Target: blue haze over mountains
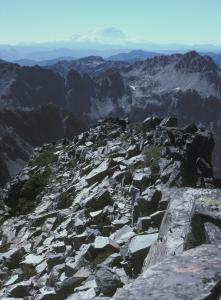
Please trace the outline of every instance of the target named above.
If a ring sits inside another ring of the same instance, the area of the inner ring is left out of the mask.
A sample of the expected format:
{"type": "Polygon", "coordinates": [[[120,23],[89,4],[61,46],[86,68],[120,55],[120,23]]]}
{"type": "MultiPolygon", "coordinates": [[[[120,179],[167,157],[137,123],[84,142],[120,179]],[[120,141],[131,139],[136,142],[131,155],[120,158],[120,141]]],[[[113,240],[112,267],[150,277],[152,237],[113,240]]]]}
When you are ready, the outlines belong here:
{"type": "Polygon", "coordinates": [[[37,62],[40,65],[45,65],[49,59],[49,64],[53,64],[53,60],[69,60],[75,58],[80,58],[93,55],[94,56],[101,56],[105,58],[111,57],[111,60],[126,60],[130,61],[141,60],[152,57],[158,54],[184,53],[193,50],[210,55],[219,66],[221,60],[220,56],[221,50],[221,46],[217,46],[208,44],[191,45],[171,44],[157,44],[137,39],[130,38],[122,31],[114,27],[108,28],[97,29],[81,34],[76,34],[69,39],[65,40],[45,43],[21,43],[14,45],[0,45],[0,58],[7,61],[14,62],[20,62],[24,65],[32,65],[37,62]]]}

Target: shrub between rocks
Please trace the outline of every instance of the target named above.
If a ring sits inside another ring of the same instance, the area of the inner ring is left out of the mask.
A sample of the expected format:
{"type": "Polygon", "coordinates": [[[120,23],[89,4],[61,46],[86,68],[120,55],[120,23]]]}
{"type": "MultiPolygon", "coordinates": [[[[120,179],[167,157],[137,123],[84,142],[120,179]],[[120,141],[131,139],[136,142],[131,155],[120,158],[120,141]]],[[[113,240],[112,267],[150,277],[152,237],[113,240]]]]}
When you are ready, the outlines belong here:
{"type": "Polygon", "coordinates": [[[57,155],[55,155],[52,151],[48,150],[48,151],[43,152],[36,156],[32,162],[33,167],[34,165],[38,165],[42,167],[46,166],[54,162],[58,159],[57,155]]]}
{"type": "Polygon", "coordinates": [[[35,200],[36,196],[40,193],[47,184],[50,176],[51,172],[50,168],[48,166],[43,173],[37,173],[30,177],[31,178],[27,181],[26,181],[21,190],[18,205],[19,210],[18,212],[16,208],[17,213],[21,213],[25,214],[31,211],[35,204],[35,200]]]}
{"type": "Polygon", "coordinates": [[[152,146],[144,148],[143,153],[145,157],[145,166],[149,166],[153,174],[158,174],[160,170],[159,165],[159,161],[161,156],[162,150],[162,146],[152,146]]]}

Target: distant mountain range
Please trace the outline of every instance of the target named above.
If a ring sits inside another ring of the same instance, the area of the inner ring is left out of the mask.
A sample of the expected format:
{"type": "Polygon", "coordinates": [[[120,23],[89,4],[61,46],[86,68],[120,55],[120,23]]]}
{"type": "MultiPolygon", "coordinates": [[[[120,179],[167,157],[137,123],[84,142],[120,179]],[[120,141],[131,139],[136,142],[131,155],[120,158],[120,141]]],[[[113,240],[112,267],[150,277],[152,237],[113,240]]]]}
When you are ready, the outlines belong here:
{"type": "MultiPolygon", "coordinates": [[[[146,59],[151,58],[165,54],[163,55],[167,54],[163,52],[162,53],[152,52],[140,50],[133,50],[133,51],[122,53],[117,54],[109,57],[108,59],[110,60],[117,61],[125,61],[130,62],[141,61],[146,59]]],[[[217,65],[221,68],[221,53],[219,54],[211,52],[205,53],[206,52],[199,53],[204,56],[208,56],[212,58],[217,65]]]]}
{"type": "MultiPolygon", "coordinates": [[[[99,117],[107,117],[110,113],[114,114],[119,111],[133,114],[134,110],[140,109],[144,111],[146,106],[149,107],[151,103],[155,103],[159,109],[161,105],[157,99],[158,96],[168,93],[173,93],[185,92],[189,90],[194,90],[202,97],[210,97],[221,98],[221,71],[209,56],[200,56],[197,52],[192,51],[185,54],[176,54],[169,56],[157,56],[153,58],[142,61],[138,61],[132,64],[127,62],[105,60],[100,57],[91,57],[85,58],[71,62],[60,62],[48,68],[65,78],[66,84],[72,75],[79,82],[78,87],[83,86],[81,96],[87,97],[83,100],[80,96],[80,90],[73,99],[78,108],[84,103],[88,103],[87,112],[82,110],[82,115],[90,116],[93,120],[100,110],[99,117]],[[89,95],[84,94],[86,90],[90,91],[89,95]],[[111,90],[114,95],[111,96],[111,90]]],[[[68,89],[66,85],[66,95],[70,98],[72,88],[68,89]]]]}
{"type": "MultiPolygon", "coordinates": [[[[167,55],[167,52],[153,52],[141,50],[135,50],[123,52],[118,53],[120,52],[114,49],[115,54],[108,57],[104,60],[101,55],[106,58],[107,52],[99,51],[93,51],[99,54],[98,56],[105,61],[118,61],[131,63],[144,60],[158,56],[167,55]]],[[[59,56],[61,49],[58,49],[58,53],[54,50],[52,55],[50,52],[45,56],[50,57],[50,55],[55,58],[43,60],[38,60],[23,58],[24,59],[12,60],[13,62],[22,66],[34,66],[36,65],[44,67],[47,66],[52,66],[59,62],[70,61],[71,65],[73,60],[79,61],[79,54],[73,51],[71,52],[73,55],[76,54],[76,57],[72,56],[64,56],[59,56]]],[[[207,53],[202,51],[201,55],[206,56],[210,56],[221,69],[221,54],[210,52],[207,53]]],[[[89,54],[94,52],[92,51],[81,51],[81,55],[84,53],[89,54]]],[[[39,59],[41,56],[36,55],[39,59]]],[[[96,57],[96,55],[92,55],[92,57],[96,57]]],[[[8,61],[11,61],[9,57],[8,61]]],[[[3,54],[4,60],[5,58],[3,54]]],[[[7,55],[6,59],[7,60],[7,55]]]]}
{"type": "Polygon", "coordinates": [[[28,64],[29,60],[38,62],[42,61],[68,57],[80,58],[88,56],[100,56],[107,58],[111,56],[120,55],[123,60],[128,60],[124,56],[124,54],[136,49],[144,50],[139,53],[134,52],[129,54],[129,59],[131,61],[153,57],[157,53],[165,54],[166,55],[174,53],[184,53],[194,49],[195,50],[201,53],[210,53],[215,55],[221,53],[221,46],[207,45],[163,44],[156,44],[128,36],[122,31],[117,28],[112,27],[110,28],[100,28],[83,33],[74,35],[66,40],[58,41],[53,41],[45,43],[22,43],[15,45],[0,45],[0,58],[12,62],[23,60],[25,59],[28,64]],[[147,56],[145,52],[150,52],[147,56]]]}
{"type": "Polygon", "coordinates": [[[23,59],[17,60],[13,62],[22,66],[34,66],[36,65],[44,67],[44,66],[48,66],[53,65],[61,61],[72,61],[76,59],[73,57],[66,56],[62,57],[59,57],[54,59],[38,61],[37,60],[23,59]]]}
{"type": "Polygon", "coordinates": [[[120,53],[109,57],[108,59],[114,61],[123,61],[132,62],[144,60],[150,58],[152,58],[156,56],[160,56],[161,55],[160,53],[144,51],[142,50],[135,50],[125,53],[120,53]]]}
{"type": "MultiPolygon", "coordinates": [[[[161,52],[163,53],[152,52],[140,50],[133,50],[133,51],[122,53],[117,54],[109,57],[108,59],[110,60],[117,61],[125,61],[130,62],[141,61],[146,59],[151,58],[165,54],[165,53],[161,52]]],[[[208,56],[212,58],[217,65],[221,68],[221,53],[219,54],[211,52],[206,53],[202,52],[203,53],[199,53],[204,56],[208,56]]]]}
{"type": "MultiPolygon", "coordinates": [[[[180,54],[156,56],[149,59],[132,63],[125,61],[116,61],[106,60],[101,57],[93,56],[71,61],[60,61],[55,64],[42,68],[40,66],[28,67],[21,67],[18,65],[5,62],[0,63],[0,109],[23,108],[31,108],[46,104],[50,102],[64,109],[71,110],[69,106],[70,102],[79,107],[85,105],[85,101],[89,103],[86,111],[83,110],[80,117],[91,118],[95,118],[100,107],[105,107],[101,112],[100,117],[105,117],[117,110],[121,110],[128,113],[138,108],[144,110],[147,104],[152,103],[156,95],[161,95],[171,92],[185,92],[189,90],[195,90],[201,97],[210,97],[221,98],[221,71],[209,56],[200,56],[197,52],[192,51],[185,54],[180,54]],[[97,111],[94,107],[98,107],[97,111]]],[[[75,113],[73,109],[71,113],[75,113]]]]}

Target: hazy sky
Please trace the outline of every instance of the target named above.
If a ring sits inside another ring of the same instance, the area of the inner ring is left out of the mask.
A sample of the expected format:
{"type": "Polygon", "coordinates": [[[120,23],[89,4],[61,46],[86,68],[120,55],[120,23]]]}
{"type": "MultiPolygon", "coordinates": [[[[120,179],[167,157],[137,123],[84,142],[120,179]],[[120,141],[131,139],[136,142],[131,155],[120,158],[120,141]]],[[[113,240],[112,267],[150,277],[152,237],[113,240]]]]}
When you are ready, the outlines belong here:
{"type": "Polygon", "coordinates": [[[184,43],[193,44],[204,43],[221,44],[221,0],[0,0],[0,44],[9,43],[49,41],[66,39],[76,34],[80,34],[94,29],[98,27],[115,27],[121,30],[131,37],[157,43],[184,43]]]}

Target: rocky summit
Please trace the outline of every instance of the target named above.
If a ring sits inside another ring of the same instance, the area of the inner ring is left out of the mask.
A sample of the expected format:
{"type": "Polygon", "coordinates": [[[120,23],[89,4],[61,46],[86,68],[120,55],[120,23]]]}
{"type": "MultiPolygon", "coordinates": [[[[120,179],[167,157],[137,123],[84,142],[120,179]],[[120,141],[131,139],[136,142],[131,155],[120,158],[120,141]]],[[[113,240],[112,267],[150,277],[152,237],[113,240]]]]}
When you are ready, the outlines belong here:
{"type": "Polygon", "coordinates": [[[21,299],[29,300],[122,299],[163,299],[167,300],[188,299],[221,299],[221,196],[220,181],[214,178],[211,160],[214,143],[212,134],[192,124],[182,128],[177,127],[177,120],[172,117],[164,119],[151,117],[140,123],[129,124],[126,120],[112,119],[102,120],[88,130],[73,138],[45,145],[36,149],[27,166],[10,182],[0,192],[0,299],[10,300],[21,299]]]}

